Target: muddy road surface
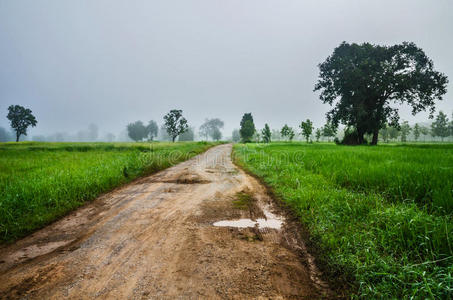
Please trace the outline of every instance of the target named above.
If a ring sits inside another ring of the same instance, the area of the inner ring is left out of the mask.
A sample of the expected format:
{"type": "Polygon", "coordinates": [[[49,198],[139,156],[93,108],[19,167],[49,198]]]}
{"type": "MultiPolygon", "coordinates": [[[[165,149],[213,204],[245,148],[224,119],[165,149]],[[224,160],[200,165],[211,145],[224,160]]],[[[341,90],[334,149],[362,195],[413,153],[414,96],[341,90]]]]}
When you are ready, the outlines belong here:
{"type": "Polygon", "coordinates": [[[308,299],[331,297],[328,287],[320,278],[319,273],[298,232],[298,226],[294,224],[275,206],[262,184],[233,165],[231,158],[232,145],[217,146],[194,158],[148,177],[142,178],[102,196],[60,220],[11,245],[0,247],[0,298],[13,299],[93,299],[172,299],[243,299],[247,298],[308,299]]]}

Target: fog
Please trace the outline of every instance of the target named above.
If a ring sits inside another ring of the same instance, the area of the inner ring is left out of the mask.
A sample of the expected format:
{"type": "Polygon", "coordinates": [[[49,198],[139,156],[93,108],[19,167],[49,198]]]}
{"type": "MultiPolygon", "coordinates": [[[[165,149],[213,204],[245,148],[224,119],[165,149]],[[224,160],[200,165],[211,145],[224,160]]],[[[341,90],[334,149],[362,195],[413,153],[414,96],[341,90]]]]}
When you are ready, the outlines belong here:
{"type": "MultiPolygon", "coordinates": [[[[252,112],[258,129],[268,123],[274,129],[286,123],[294,127],[306,118],[312,119],[316,127],[323,125],[329,106],[322,104],[313,89],[318,73],[317,64],[322,62],[341,42],[369,42],[388,45],[413,40],[433,60],[436,69],[450,77],[449,91],[437,106],[451,117],[453,70],[453,1],[269,1],[261,0],[111,1],[36,1],[0,0],[0,126],[8,128],[7,107],[13,103],[31,108],[38,121],[38,126],[29,130],[29,137],[66,132],[74,137],[81,131],[88,130],[90,124],[97,124],[99,139],[111,132],[117,137],[122,135],[128,123],[138,120],[163,122],[163,115],[171,109],[182,109],[189,123],[197,131],[205,118],[219,118],[225,122],[224,136],[230,136],[233,129],[238,127],[243,113],[252,112]]],[[[425,112],[412,117],[408,108],[401,111],[401,118],[411,123],[428,120],[425,112]]]]}

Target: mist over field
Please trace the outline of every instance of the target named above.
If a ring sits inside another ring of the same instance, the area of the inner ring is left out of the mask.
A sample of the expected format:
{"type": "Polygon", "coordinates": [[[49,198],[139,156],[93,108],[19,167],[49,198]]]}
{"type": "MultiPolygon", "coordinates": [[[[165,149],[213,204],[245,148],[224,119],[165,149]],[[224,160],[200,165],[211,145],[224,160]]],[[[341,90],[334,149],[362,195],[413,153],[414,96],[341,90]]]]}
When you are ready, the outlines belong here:
{"type": "MultiPolygon", "coordinates": [[[[395,1],[261,1],[204,1],[0,1],[0,127],[9,128],[9,121],[5,118],[9,104],[19,104],[31,109],[40,123],[37,127],[29,129],[28,138],[64,134],[70,140],[91,140],[87,137],[90,124],[96,124],[98,131],[97,139],[109,140],[107,133],[113,133],[114,139],[127,140],[125,128],[129,122],[155,120],[161,126],[163,116],[171,109],[182,109],[190,126],[194,126],[196,132],[206,118],[219,118],[224,121],[223,137],[231,136],[232,129],[238,128],[243,113],[252,111],[257,128],[263,128],[265,121],[273,128],[280,128],[286,123],[294,127],[309,117],[316,127],[323,125],[328,107],[319,101],[319,93],[312,92],[319,73],[318,66],[342,41],[391,45],[407,41],[415,42],[434,62],[436,69],[453,79],[453,61],[450,54],[453,44],[453,1],[395,1]]],[[[451,81],[448,92],[436,106],[450,117],[453,109],[451,81]]],[[[427,112],[412,116],[408,107],[401,108],[401,119],[408,120],[410,124],[427,121],[427,112]]]]}

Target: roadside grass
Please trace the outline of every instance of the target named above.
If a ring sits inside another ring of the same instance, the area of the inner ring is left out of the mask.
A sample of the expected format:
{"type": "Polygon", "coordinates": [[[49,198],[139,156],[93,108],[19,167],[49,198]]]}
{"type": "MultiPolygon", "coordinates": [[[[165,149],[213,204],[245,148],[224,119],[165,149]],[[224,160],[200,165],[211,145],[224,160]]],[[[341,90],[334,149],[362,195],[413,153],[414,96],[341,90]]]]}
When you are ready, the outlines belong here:
{"type": "Polygon", "coordinates": [[[445,145],[356,147],[338,146],[330,144],[273,143],[269,145],[249,144],[235,144],[235,161],[262,179],[285,202],[297,213],[301,221],[310,232],[312,241],[321,249],[319,259],[324,266],[325,272],[351,284],[352,298],[439,298],[450,299],[453,295],[453,228],[452,215],[453,145],[445,145]]]}
{"type": "Polygon", "coordinates": [[[53,221],[101,194],[141,176],[161,170],[201,153],[214,144],[203,142],[153,143],[61,143],[22,142],[18,143],[0,143],[0,242],[6,242],[15,240],[53,221]]]}

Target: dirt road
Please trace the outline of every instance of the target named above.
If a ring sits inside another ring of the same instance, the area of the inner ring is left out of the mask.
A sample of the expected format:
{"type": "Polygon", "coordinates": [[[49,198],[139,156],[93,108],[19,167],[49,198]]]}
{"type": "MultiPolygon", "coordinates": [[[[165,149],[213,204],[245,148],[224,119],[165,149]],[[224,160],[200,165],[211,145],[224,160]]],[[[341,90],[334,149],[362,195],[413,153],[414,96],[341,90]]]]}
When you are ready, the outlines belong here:
{"type": "Polygon", "coordinates": [[[231,160],[231,145],[219,145],[192,159],[151,176],[136,181],[101,197],[57,222],[12,245],[0,249],[0,298],[54,299],[71,298],[84,299],[93,298],[126,299],[183,298],[214,298],[241,299],[245,298],[308,299],[319,298],[329,293],[328,288],[319,278],[319,274],[297,231],[297,226],[288,221],[273,204],[264,187],[253,178],[234,166],[231,160]]]}

